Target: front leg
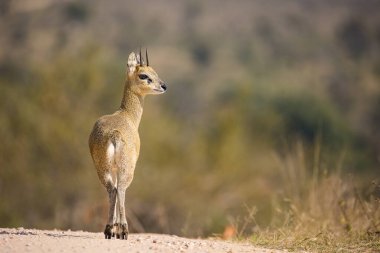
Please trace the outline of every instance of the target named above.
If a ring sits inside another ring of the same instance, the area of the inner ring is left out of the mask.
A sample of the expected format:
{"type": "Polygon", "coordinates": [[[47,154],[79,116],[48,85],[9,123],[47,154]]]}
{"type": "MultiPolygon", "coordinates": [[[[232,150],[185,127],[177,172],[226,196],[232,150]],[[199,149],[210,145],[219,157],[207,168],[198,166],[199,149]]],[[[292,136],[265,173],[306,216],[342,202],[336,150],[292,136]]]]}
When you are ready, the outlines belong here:
{"type": "Polygon", "coordinates": [[[117,197],[117,193],[116,191],[115,197],[116,201],[115,202],[114,215],[113,220],[112,237],[115,237],[116,234],[116,238],[119,239],[117,236],[119,235],[117,234],[120,221],[120,218],[118,204],[117,197]]]}

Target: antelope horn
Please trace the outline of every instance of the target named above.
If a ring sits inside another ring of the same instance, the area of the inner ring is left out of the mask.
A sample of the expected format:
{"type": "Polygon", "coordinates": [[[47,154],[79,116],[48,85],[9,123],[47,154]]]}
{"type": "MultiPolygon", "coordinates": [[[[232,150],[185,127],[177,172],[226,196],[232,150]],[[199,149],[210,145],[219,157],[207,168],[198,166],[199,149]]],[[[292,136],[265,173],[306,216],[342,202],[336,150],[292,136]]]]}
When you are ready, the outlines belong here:
{"type": "Polygon", "coordinates": [[[147,66],[149,66],[149,61],[147,47],[146,49],[146,58],[147,66]]]}
{"type": "Polygon", "coordinates": [[[140,58],[140,66],[143,66],[143,60],[141,52],[141,46],[140,48],[139,54],[140,58]]]}

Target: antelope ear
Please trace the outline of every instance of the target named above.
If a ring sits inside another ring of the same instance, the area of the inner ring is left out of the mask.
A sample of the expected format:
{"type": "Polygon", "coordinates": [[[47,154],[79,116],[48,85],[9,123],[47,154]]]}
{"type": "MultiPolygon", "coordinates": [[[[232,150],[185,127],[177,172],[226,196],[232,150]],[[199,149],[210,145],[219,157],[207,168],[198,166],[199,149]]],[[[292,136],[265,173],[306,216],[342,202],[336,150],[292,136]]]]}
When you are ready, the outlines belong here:
{"type": "Polygon", "coordinates": [[[139,61],[138,56],[133,52],[131,53],[130,54],[128,58],[127,65],[126,74],[129,75],[135,72],[139,61]]]}

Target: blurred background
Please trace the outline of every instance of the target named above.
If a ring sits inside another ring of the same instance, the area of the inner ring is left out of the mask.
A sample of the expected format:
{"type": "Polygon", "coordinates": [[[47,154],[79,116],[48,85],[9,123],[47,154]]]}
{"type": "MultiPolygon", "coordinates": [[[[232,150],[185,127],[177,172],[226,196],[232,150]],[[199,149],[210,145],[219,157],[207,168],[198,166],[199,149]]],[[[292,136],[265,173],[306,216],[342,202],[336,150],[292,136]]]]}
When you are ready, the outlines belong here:
{"type": "Polygon", "coordinates": [[[133,232],[156,232],[190,236],[206,236],[223,233],[227,227],[244,220],[247,210],[255,209],[255,227],[273,226],[278,207],[289,202],[288,193],[301,198],[313,182],[310,178],[323,178],[336,172],[366,199],[379,196],[378,188],[371,187],[380,179],[380,2],[356,0],[302,1],[246,1],[177,1],[173,0],[157,1],[116,1],[0,0],[0,226],[102,231],[106,221],[108,204],[106,192],[98,179],[89,154],[88,136],[96,119],[102,115],[112,113],[119,107],[122,96],[126,60],[131,51],[137,51],[140,46],[149,48],[151,64],[169,87],[165,95],[147,97],[140,129],[141,151],[133,183],[127,191],[127,215],[133,232]]]}

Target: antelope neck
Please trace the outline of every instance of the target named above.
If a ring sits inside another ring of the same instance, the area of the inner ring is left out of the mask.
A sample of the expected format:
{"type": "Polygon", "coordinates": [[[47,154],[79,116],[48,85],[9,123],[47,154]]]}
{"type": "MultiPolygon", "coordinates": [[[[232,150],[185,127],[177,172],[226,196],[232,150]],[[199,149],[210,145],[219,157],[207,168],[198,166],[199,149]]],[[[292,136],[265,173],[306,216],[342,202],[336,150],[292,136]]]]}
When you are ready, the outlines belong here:
{"type": "Polygon", "coordinates": [[[141,118],[143,111],[143,107],[144,97],[133,92],[130,88],[128,84],[126,84],[124,89],[124,93],[120,108],[121,112],[131,119],[134,125],[138,128],[141,118]]]}

